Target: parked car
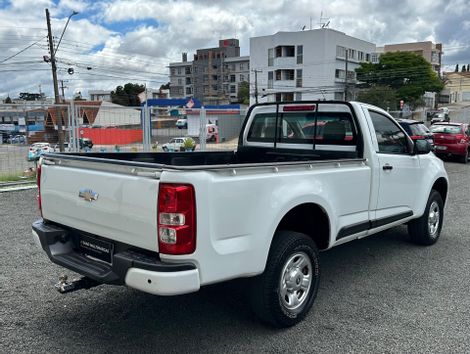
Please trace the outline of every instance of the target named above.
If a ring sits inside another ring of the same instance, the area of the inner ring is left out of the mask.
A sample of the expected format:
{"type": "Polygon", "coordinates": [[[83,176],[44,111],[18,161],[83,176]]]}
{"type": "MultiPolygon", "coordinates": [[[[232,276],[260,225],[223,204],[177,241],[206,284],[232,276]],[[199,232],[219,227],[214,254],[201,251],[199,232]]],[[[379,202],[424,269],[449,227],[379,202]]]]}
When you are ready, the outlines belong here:
{"type": "MultiPolygon", "coordinates": [[[[206,151],[195,153],[111,153],[88,156],[57,154],[45,157],[38,169],[38,204],[42,217],[32,225],[34,242],[46,253],[52,262],[81,274],[85,277],[71,283],[62,278],[55,287],[64,293],[101,284],[125,285],[151,294],[168,296],[196,292],[203,286],[239,278],[248,278],[244,284],[254,311],[265,322],[281,328],[295,325],[307,315],[320,288],[321,259],[318,252],[401,225],[407,225],[411,241],[428,246],[438,242],[444,221],[444,209],[448,192],[448,179],[443,162],[433,154],[429,143],[425,139],[412,141],[401,126],[385,111],[377,107],[357,102],[322,101],[256,104],[249,108],[235,151],[206,151]],[[308,122],[325,121],[321,139],[305,135],[302,129],[308,122]]],[[[347,272],[342,260],[335,271],[347,272]]],[[[435,260],[430,252],[422,252],[422,256],[435,260]]],[[[67,299],[74,303],[77,297],[67,299]]],[[[103,304],[112,300],[103,298],[103,304]]]]}
{"type": "Polygon", "coordinates": [[[440,122],[450,122],[449,115],[442,111],[437,112],[439,113],[434,113],[432,117],[431,118],[431,124],[434,124],[440,122]]]}
{"type": "Polygon", "coordinates": [[[434,146],[434,137],[432,132],[426,126],[423,121],[419,121],[407,119],[397,119],[398,123],[403,127],[412,140],[426,139],[430,143],[433,148],[434,146]]]}
{"type": "Polygon", "coordinates": [[[434,134],[435,154],[439,156],[449,156],[454,155],[460,157],[460,161],[467,164],[470,152],[470,126],[465,123],[447,123],[443,122],[435,124],[430,127],[431,132],[434,134]]]}
{"type": "Polygon", "coordinates": [[[93,145],[93,143],[91,139],[87,138],[80,138],[79,141],[79,148],[82,149],[92,149],[93,145]]]}
{"type": "MultiPolygon", "coordinates": [[[[68,142],[64,142],[64,152],[68,152],[73,151],[70,149],[72,149],[70,144],[68,142]]],[[[52,151],[54,152],[58,152],[60,151],[59,144],[55,144],[52,151]]]]}
{"type": "Polygon", "coordinates": [[[28,161],[34,161],[38,160],[40,156],[44,153],[50,152],[53,150],[48,142],[40,142],[32,144],[29,148],[27,160],[28,158],[28,161]]]}
{"type": "Polygon", "coordinates": [[[194,151],[196,147],[196,145],[194,141],[191,137],[178,137],[180,138],[175,138],[171,139],[168,143],[162,145],[162,150],[166,152],[174,152],[183,151],[185,150],[184,145],[186,140],[191,139],[194,143],[192,149],[192,151],[194,151]]]}
{"type": "Polygon", "coordinates": [[[176,128],[177,126],[180,130],[181,129],[187,128],[187,118],[181,118],[176,121],[176,128]]]}
{"type": "Polygon", "coordinates": [[[26,137],[23,135],[13,135],[15,136],[10,136],[10,137],[7,141],[8,143],[13,144],[25,144],[26,142],[26,137]]]}

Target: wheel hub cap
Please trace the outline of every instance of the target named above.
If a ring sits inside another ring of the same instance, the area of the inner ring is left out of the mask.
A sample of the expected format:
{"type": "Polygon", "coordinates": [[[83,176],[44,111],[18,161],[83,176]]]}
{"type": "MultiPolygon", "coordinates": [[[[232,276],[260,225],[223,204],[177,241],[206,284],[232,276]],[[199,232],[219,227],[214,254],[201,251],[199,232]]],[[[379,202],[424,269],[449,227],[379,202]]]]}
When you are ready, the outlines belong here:
{"type": "Polygon", "coordinates": [[[288,309],[295,312],[300,312],[302,306],[308,297],[312,282],[312,264],[309,257],[303,252],[298,252],[291,256],[284,265],[280,281],[280,300],[282,305],[288,309]]]}
{"type": "Polygon", "coordinates": [[[428,222],[428,227],[429,235],[433,238],[437,237],[440,221],[440,208],[437,202],[433,201],[429,209],[428,222]]]}

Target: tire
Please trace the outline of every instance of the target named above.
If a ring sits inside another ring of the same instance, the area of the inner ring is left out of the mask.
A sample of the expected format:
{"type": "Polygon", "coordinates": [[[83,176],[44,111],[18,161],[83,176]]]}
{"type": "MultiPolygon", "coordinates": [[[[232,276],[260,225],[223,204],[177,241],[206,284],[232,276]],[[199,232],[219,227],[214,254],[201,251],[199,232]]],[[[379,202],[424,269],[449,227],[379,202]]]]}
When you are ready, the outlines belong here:
{"type": "Polygon", "coordinates": [[[460,161],[464,164],[466,164],[468,162],[469,156],[469,151],[467,148],[465,155],[461,156],[460,161]]]}
{"type": "Polygon", "coordinates": [[[168,148],[166,147],[162,147],[162,150],[165,152],[169,151],[168,150],[168,148]]]}
{"type": "Polygon", "coordinates": [[[318,250],[313,240],[304,234],[288,231],[282,231],[276,233],[271,246],[265,270],[262,274],[251,279],[250,294],[250,300],[253,311],[262,321],[278,328],[290,327],[301,321],[309,311],[316,297],[319,286],[320,274],[318,250]]]}
{"type": "Polygon", "coordinates": [[[441,195],[436,190],[432,190],[429,197],[424,213],[420,218],[412,221],[408,224],[408,231],[413,242],[420,245],[432,245],[436,243],[440,236],[443,220],[444,213],[443,202],[441,195]]]}

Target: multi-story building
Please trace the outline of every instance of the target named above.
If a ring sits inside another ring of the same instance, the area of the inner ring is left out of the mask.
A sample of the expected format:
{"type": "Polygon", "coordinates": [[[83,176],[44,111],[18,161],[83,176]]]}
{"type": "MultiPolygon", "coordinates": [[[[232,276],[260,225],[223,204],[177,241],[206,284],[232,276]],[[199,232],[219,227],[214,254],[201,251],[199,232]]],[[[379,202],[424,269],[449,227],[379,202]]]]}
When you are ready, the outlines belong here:
{"type": "Polygon", "coordinates": [[[226,39],[219,41],[219,46],[215,48],[197,49],[193,62],[187,60],[187,53],[183,53],[182,62],[170,63],[170,90],[171,96],[176,98],[185,97],[194,97],[206,104],[218,104],[237,101],[238,89],[241,82],[249,80],[249,57],[240,57],[240,49],[238,39],[226,39]]]}
{"type": "Polygon", "coordinates": [[[444,76],[446,79],[446,83],[444,92],[440,95],[448,95],[448,103],[464,103],[468,104],[470,101],[470,72],[445,72],[444,76]]]}
{"type": "Polygon", "coordinates": [[[372,53],[376,51],[375,44],[349,36],[342,32],[326,28],[295,32],[279,32],[273,35],[250,38],[250,66],[253,72],[250,78],[250,103],[261,102],[300,100],[335,99],[340,100],[351,97],[353,84],[355,83],[355,68],[359,67],[362,62],[370,62],[372,53]]]}
{"type": "Polygon", "coordinates": [[[433,70],[439,75],[440,75],[442,60],[442,56],[443,52],[441,43],[435,44],[429,40],[425,42],[404,43],[398,44],[388,44],[381,47],[377,48],[377,53],[400,52],[411,52],[417,54],[421,56],[432,65],[433,70]]]}

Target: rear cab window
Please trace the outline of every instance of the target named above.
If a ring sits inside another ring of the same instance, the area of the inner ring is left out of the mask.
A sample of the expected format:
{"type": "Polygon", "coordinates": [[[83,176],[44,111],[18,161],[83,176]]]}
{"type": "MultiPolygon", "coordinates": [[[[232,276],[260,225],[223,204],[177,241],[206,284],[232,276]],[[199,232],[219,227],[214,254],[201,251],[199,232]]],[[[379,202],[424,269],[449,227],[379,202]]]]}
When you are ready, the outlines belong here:
{"type": "Polygon", "coordinates": [[[342,151],[353,152],[357,151],[358,137],[357,125],[350,106],[344,103],[311,103],[304,102],[295,104],[279,104],[276,112],[271,111],[256,113],[252,119],[246,138],[245,145],[272,147],[280,149],[298,149],[318,151],[342,151]]]}

